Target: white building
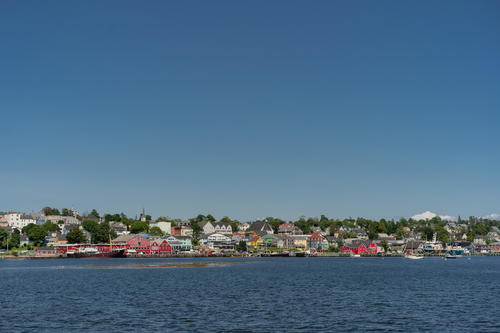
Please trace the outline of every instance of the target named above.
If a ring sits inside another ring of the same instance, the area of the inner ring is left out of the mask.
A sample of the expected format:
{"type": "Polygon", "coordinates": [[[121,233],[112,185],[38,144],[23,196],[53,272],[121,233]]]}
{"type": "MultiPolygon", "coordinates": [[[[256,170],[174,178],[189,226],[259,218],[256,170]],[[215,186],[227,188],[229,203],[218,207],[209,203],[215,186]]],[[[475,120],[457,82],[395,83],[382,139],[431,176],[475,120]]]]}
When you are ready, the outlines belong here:
{"type": "Polygon", "coordinates": [[[36,224],[36,220],[30,215],[22,213],[16,212],[10,212],[6,214],[5,213],[4,218],[10,227],[19,229],[20,230],[26,226],[30,224],[36,224]]]}
{"type": "Polygon", "coordinates": [[[203,233],[206,234],[218,233],[223,234],[232,234],[232,228],[230,224],[225,222],[216,222],[204,221],[199,223],[200,227],[203,229],[203,233]]]}
{"type": "Polygon", "coordinates": [[[215,233],[208,236],[207,239],[208,242],[231,242],[232,239],[229,237],[225,235],[219,233],[215,233]]]}
{"type": "Polygon", "coordinates": [[[163,222],[151,222],[150,224],[150,228],[152,227],[156,227],[160,228],[161,231],[166,234],[171,234],[171,222],[167,222],[161,221],[163,222]]]}

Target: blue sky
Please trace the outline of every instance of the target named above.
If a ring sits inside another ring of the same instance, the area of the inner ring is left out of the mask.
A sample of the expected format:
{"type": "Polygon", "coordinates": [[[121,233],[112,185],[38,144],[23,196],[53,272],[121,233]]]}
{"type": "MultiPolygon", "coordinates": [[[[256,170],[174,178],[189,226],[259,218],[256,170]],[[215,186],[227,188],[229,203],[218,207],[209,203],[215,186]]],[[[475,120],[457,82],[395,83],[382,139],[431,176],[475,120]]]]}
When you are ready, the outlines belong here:
{"type": "Polygon", "coordinates": [[[190,217],[200,213],[227,215],[244,220],[268,216],[287,218],[325,214],[333,217],[364,216],[372,218],[410,216],[428,209],[442,215],[483,215],[500,212],[500,131],[500,4],[496,1],[247,1],[185,1],[181,2],[95,1],[3,1],[0,5],[0,101],[1,123],[0,210],[36,210],[46,205],[135,214],[143,207],[154,216],[190,217]]]}

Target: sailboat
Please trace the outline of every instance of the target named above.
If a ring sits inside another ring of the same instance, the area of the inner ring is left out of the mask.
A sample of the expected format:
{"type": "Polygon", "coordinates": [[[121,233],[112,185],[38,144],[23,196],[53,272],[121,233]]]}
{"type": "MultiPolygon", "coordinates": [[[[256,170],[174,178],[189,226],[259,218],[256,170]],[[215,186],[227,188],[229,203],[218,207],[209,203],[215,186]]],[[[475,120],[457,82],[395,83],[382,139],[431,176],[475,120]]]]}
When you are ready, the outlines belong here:
{"type": "Polygon", "coordinates": [[[422,259],[425,257],[421,254],[419,254],[413,251],[407,251],[406,246],[406,242],[405,245],[403,252],[404,254],[404,258],[414,260],[422,259]]]}
{"type": "Polygon", "coordinates": [[[423,259],[424,257],[423,255],[415,254],[405,254],[405,256],[403,256],[407,259],[411,259],[414,260],[423,259]]]}

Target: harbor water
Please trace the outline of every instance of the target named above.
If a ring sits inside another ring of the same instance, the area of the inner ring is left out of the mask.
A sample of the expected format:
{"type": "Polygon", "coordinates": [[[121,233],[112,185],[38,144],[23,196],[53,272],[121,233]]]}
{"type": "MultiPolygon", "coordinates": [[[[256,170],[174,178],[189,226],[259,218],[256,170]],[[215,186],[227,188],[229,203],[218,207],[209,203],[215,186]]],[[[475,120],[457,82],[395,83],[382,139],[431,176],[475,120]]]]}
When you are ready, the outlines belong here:
{"type": "Polygon", "coordinates": [[[72,259],[0,260],[0,332],[96,332],[396,332],[500,332],[500,257],[465,257],[452,260],[437,258],[426,258],[422,260],[409,260],[402,258],[193,258],[151,259],[72,259]]]}

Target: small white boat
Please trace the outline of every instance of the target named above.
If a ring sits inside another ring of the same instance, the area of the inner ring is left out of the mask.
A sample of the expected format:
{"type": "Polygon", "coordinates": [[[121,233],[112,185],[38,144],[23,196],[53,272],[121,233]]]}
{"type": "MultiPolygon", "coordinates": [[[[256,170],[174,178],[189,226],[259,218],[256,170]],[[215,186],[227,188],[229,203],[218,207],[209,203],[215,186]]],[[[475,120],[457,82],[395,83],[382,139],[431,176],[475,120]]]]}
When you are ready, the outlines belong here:
{"type": "Polygon", "coordinates": [[[362,256],[358,254],[353,254],[353,253],[349,256],[355,258],[359,258],[362,256]]]}
{"type": "Polygon", "coordinates": [[[423,259],[424,257],[425,256],[414,254],[408,254],[404,256],[406,259],[410,259],[414,260],[423,259]]]}

